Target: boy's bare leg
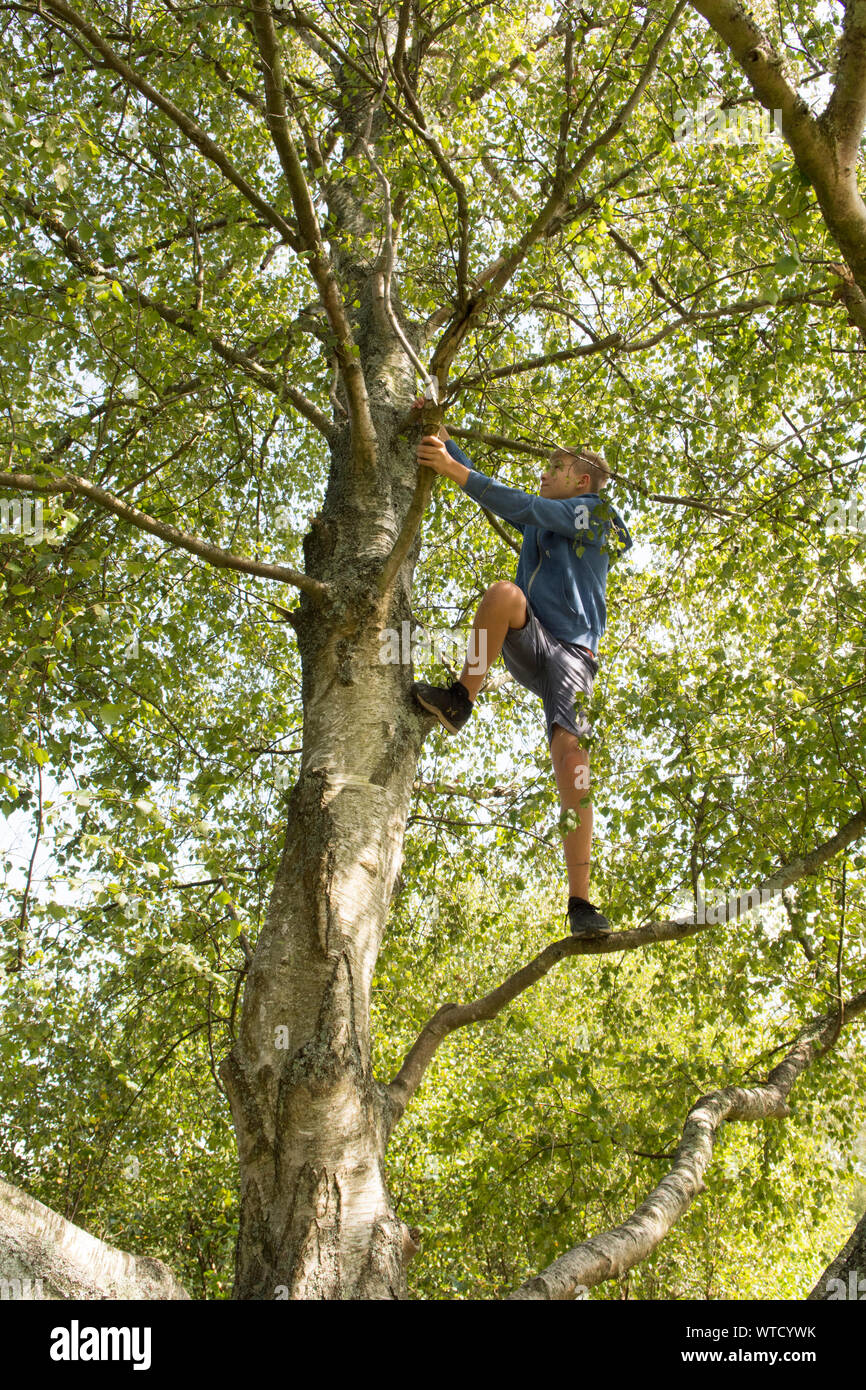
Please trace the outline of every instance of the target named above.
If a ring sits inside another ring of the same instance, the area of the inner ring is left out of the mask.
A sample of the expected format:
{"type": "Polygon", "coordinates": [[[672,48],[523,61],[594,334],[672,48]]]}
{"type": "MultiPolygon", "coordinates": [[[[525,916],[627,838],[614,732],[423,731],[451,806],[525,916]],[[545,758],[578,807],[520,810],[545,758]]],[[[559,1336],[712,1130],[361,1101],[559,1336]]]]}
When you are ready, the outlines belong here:
{"type": "Polygon", "coordinates": [[[467,656],[459,680],[474,701],[486,673],[498,657],[509,630],[523,627],[528,619],[525,595],[516,584],[501,580],[488,588],[476,612],[467,652],[467,656]]]}
{"type": "Polygon", "coordinates": [[[569,882],[569,895],[589,900],[590,861],[593,823],[592,803],[582,806],[581,801],[589,795],[589,756],[577,736],[556,724],[550,746],[553,766],[563,809],[573,809],[580,820],[577,828],[562,837],[569,882]]]}

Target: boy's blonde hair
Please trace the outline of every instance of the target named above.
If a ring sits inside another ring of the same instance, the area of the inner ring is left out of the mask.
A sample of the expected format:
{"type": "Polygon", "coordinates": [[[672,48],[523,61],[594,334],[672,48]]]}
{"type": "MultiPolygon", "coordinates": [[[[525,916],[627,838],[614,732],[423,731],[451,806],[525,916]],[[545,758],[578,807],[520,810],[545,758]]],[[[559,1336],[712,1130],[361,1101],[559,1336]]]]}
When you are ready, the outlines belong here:
{"type": "Polygon", "coordinates": [[[562,452],[570,456],[576,464],[586,471],[590,478],[591,491],[598,492],[608,484],[611,475],[609,467],[601,455],[582,445],[576,446],[558,446],[562,452]]]}

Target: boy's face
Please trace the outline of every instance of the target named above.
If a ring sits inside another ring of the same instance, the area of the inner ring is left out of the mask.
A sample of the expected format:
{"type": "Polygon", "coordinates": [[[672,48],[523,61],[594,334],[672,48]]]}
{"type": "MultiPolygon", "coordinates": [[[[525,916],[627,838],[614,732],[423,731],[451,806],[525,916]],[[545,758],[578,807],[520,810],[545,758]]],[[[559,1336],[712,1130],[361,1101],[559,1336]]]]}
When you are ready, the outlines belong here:
{"type": "Polygon", "coordinates": [[[541,476],[539,494],[543,497],[556,500],[582,495],[590,490],[590,478],[587,472],[580,473],[580,463],[559,449],[554,449],[549,457],[548,464],[541,476]]]}

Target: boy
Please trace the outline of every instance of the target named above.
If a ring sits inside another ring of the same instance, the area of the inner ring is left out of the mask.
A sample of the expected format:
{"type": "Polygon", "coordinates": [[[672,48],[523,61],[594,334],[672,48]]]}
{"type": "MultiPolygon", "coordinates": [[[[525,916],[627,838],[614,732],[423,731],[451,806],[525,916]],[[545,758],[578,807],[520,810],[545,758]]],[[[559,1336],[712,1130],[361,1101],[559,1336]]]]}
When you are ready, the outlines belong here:
{"type": "Polygon", "coordinates": [[[486,672],[500,654],[515,680],[542,697],[553,766],[563,810],[576,811],[579,825],[563,839],[569,886],[568,914],[572,935],[605,937],[610,931],[608,919],[588,900],[593,808],[588,801],[589,763],[585,742],[592,730],[583,711],[575,712],[576,695],[589,697],[598,666],[596,654],[606,621],[605,591],[610,555],[629,549],[633,542],[620,515],[598,495],[611,476],[603,459],[584,447],[554,448],[541,478],[538,497],[496,482],[476,470],[443,428],[438,437],[424,436],[417,447],[419,463],[454,481],[474,500],[521,531],[524,536],[514,583],[499,581],[488,588],[477,611],[466,661],[458,681],[443,689],[418,681],[411,686],[414,699],[452,734],[465,725],[486,672]]]}

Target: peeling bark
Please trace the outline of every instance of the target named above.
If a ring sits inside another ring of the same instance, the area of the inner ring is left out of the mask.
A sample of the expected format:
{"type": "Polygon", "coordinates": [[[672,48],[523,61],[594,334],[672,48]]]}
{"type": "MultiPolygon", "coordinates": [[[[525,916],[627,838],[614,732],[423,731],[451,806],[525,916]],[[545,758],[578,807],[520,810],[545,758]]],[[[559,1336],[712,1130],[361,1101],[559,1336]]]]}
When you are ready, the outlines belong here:
{"type": "Polygon", "coordinates": [[[409,700],[410,666],[380,662],[380,630],[411,618],[407,591],[419,544],[416,536],[384,594],[378,581],[411,504],[417,476],[414,442],[396,433],[413,393],[413,371],[375,301],[375,276],[368,277],[358,329],[366,378],[377,385],[370,402],[377,429],[378,469],[373,478],[354,466],[348,429],[334,452],[327,496],[305,544],[306,574],[331,587],[336,598],[326,611],[305,594],[295,624],[302,664],[304,727],[300,774],[289,799],[285,845],[268,912],[248,975],[237,1042],[222,1067],[239,1143],[241,1203],[234,1297],[245,1299],[369,1299],[405,1297],[404,1233],[388,1194],[383,1166],[390,1101],[370,1069],[370,989],[402,848],[425,723],[409,700]]]}

